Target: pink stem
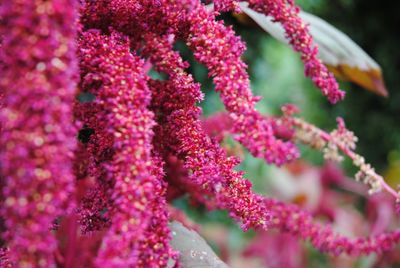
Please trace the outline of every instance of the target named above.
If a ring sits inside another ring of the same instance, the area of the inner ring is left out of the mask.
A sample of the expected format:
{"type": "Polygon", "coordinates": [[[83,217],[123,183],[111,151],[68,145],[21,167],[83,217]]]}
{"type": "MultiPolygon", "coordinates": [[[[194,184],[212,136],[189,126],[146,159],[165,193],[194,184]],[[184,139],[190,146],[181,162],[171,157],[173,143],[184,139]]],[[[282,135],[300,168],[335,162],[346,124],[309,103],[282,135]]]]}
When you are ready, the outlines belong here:
{"type": "Polygon", "coordinates": [[[76,215],[72,215],[68,220],[69,220],[68,225],[68,241],[66,250],[65,267],[66,268],[72,268],[76,266],[74,266],[75,252],[75,246],[77,242],[77,228],[78,228],[76,215]]]}

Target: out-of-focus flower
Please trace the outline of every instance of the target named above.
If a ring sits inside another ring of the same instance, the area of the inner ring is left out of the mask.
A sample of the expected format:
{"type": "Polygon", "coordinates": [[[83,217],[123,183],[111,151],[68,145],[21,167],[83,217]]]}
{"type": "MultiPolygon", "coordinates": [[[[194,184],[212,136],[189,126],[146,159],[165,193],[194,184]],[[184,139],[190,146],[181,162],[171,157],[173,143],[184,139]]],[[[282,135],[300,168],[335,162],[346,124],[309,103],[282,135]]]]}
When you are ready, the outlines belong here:
{"type": "Polygon", "coordinates": [[[10,260],[18,267],[55,267],[54,252],[57,246],[57,242],[50,229],[55,218],[70,213],[66,210],[74,207],[74,178],[72,170],[73,153],[76,147],[75,129],[72,110],[76,87],[77,69],[75,55],[77,22],[76,1],[70,0],[38,1],[2,1],[0,9],[2,45],[0,52],[1,71],[0,88],[4,106],[0,112],[1,129],[0,138],[0,152],[1,174],[4,185],[2,192],[4,198],[0,214],[5,221],[6,231],[3,236],[8,243],[10,260]]]}

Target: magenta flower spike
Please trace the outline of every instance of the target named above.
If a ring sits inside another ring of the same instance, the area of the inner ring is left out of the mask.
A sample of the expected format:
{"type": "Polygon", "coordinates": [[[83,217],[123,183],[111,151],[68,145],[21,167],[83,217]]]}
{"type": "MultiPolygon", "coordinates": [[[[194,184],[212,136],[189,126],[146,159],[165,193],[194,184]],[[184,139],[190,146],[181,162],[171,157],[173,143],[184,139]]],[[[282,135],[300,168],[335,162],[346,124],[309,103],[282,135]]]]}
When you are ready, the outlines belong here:
{"type": "Polygon", "coordinates": [[[4,106],[0,112],[1,127],[0,146],[1,175],[4,185],[2,190],[3,200],[1,215],[5,222],[6,231],[3,236],[9,248],[10,260],[18,267],[55,267],[54,253],[57,247],[57,242],[50,229],[56,218],[67,213],[67,208],[74,208],[74,179],[72,171],[73,152],[76,146],[76,130],[73,123],[72,108],[76,87],[77,69],[75,55],[75,36],[77,25],[76,0],[35,1],[10,1],[6,0],[1,3],[0,11],[2,19],[0,28],[2,39],[0,59],[2,63],[1,70],[0,89],[4,99],[4,106]]]}
{"type": "Polygon", "coordinates": [[[333,75],[321,61],[317,56],[318,52],[318,47],[313,43],[313,39],[309,32],[308,27],[300,18],[298,15],[300,9],[295,4],[293,0],[248,0],[249,6],[254,10],[270,16],[277,22],[281,23],[285,30],[286,36],[294,50],[300,54],[305,68],[305,75],[311,78],[316,87],[318,87],[333,105],[344,98],[345,92],[339,89],[338,84],[333,75]]]}
{"type": "Polygon", "coordinates": [[[287,204],[267,197],[265,200],[266,205],[271,208],[272,227],[278,229],[283,232],[287,232],[302,239],[309,240],[314,247],[322,252],[332,254],[337,256],[343,253],[353,256],[368,255],[372,253],[381,253],[385,251],[389,251],[396,247],[400,240],[400,230],[397,230],[381,234],[368,236],[364,238],[351,238],[335,233],[329,225],[323,225],[314,222],[311,214],[292,204],[287,204]]]}
{"type": "Polygon", "coordinates": [[[177,31],[177,36],[183,35],[198,61],[206,65],[214,81],[217,91],[221,92],[221,96],[226,108],[235,122],[234,127],[237,139],[257,157],[263,158],[269,163],[281,165],[298,157],[298,151],[292,143],[283,141],[275,137],[270,123],[261,116],[255,109],[255,105],[259,98],[252,95],[250,88],[250,82],[246,70],[248,66],[240,59],[245,47],[239,37],[235,36],[233,30],[225,27],[223,23],[215,21],[215,15],[208,11],[205,6],[197,1],[182,1],[181,5],[188,8],[183,10],[168,1],[159,2],[159,10],[153,6],[150,11],[144,8],[142,12],[138,12],[139,3],[133,4],[127,0],[120,3],[109,3],[105,1],[100,1],[95,4],[88,3],[84,13],[89,25],[94,25],[101,28],[105,27],[99,20],[97,16],[92,15],[94,10],[104,18],[103,22],[108,20],[110,25],[131,36],[134,40],[138,42],[137,30],[146,31],[156,31],[160,34],[173,34],[177,31]],[[138,14],[149,19],[150,23],[132,24],[138,14]],[[180,28],[185,28],[186,24],[190,31],[183,34],[179,32],[180,28]],[[158,25],[171,25],[168,31],[158,25]],[[126,23],[126,13],[131,19],[126,23]],[[133,33],[132,29],[137,29],[133,33]],[[156,30],[152,29],[157,26],[156,30]]]}
{"type": "Polygon", "coordinates": [[[153,136],[152,127],[154,126],[153,115],[147,108],[150,102],[150,92],[146,84],[147,79],[143,71],[143,62],[137,57],[130,53],[128,39],[113,31],[110,36],[103,35],[98,31],[84,32],[80,42],[80,49],[81,69],[83,76],[82,88],[94,94],[95,98],[93,105],[97,107],[96,120],[104,124],[105,132],[112,134],[112,148],[114,152],[111,160],[103,162],[106,177],[113,181],[113,185],[108,190],[112,203],[109,214],[112,216],[110,228],[104,238],[97,257],[96,265],[110,267],[148,267],[144,263],[164,267],[168,261],[171,251],[168,244],[169,234],[166,225],[168,219],[165,208],[165,201],[162,197],[164,192],[164,186],[160,180],[162,174],[152,171],[154,165],[151,153],[152,147],[151,143],[153,136]],[[152,232],[156,228],[161,229],[160,237],[145,236],[145,232],[152,232]],[[146,245],[154,243],[153,239],[158,241],[156,250],[151,247],[140,248],[142,242],[146,245]],[[142,253],[147,258],[138,258],[142,253]]]}
{"type": "Polygon", "coordinates": [[[271,124],[255,109],[255,105],[259,98],[252,95],[249,78],[246,70],[247,66],[241,59],[245,46],[243,42],[234,33],[232,29],[224,26],[222,22],[217,22],[213,13],[209,12],[203,5],[199,4],[192,10],[188,16],[188,21],[190,25],[190,32],[187,42],[192,49],[197,60],[207,66],[210,75],[213,79],[216,91],[220,92],[222,100],[226,108],[233,120],[233,132],[236,133],[236,139],[246,147],[254,156],[263,158],[269,163],[273,163],[277,165],[281,165],[298,157],[299,155],[296,147],[290,142],[286,142],[275,137],[271,124]]]}
{"type": "MultiPolygon", "coordinates": [[[[400,194],[356,152],[357,137],[346,126],[342,118],[337,118],[337,129],[326,132],[298,117],[299,109],[291,104],[282,106],[283,116],[267,116],[257,112],[256,105],[260,98],[252,94],[246,63],[242,59],[246,46],[232,28],[219,19],[222,12],[240,11],[237,0],[160,0],[52,0],[3,0],[0,7],[0,267],[58,267],[63,268],[82,267],[128,268],[178,267],[192,263],[196,267],[211,265],[214,256],[205,241],[194,243],[198,235],[172,222],[177,220],[207,235],[207,231],[188,218],[180,208],[191,209],[224,210],[246,231],[253,228],[261,237],[244,255],[261,257],[270,265],[298,267],[299,262],[286,259],[299,259],[306,266],[308,249],[298,239],[309,241],[318,250],[332,255],[327,261],[335,264],[335,256],[342,254],[353,256],[380,254],[379,258],[369,260],[377,266],[389,256],[395,263],[396,247],[400,242],[400,233],[394,215],[400,211],[400,194]],[[271,183],[271,192],[296,204],[292,204],[256,193],[244,172],[238,170],[239,156],[251,155],[283,168],[274,174],[280,181],[271,183]],[[206,96],[190,71],[191,67],[175,48],[185,44],[193,54],[194,60],[206,67],[226,110],[204,119],[199,104],[206,96]],[[359,170],[354,177],[366,185],[358,184],[337,170],[321,172],[321,168],[301,160],[282,166],[300,156],[295,143],[301,143],[321,152],[326,160],[340,162],[347,156],[359,170]],[[367,200],[367,216],[362,216],[359,209],[352,205],[358,200],[354,193],[374,193],[385,190],[379,198],[367,200]],[[281,239],[291,248],[291,252],[282,252],[281,239]],[[324,219],[328,224],[321,224],[317,219],[324,219]],[[346,235],[335,231],[338,226],[346,235]],[[306,183],[293,181],[306,178],[306,183]],[[243,153],[244,146],[251,154],[243,153]]],[[[307,28],[298,15],[299,9],[292,0],[247,0],[250,8],[269,16],[282,25],[293,49],[301,55],[305,68],[305,73],[331,102],[335,103],[345,97],[332,75],[317,57],[317,49],[307,28]]],[[[222,235],[214,241],[221,250],[221,259],[228,260],[226,236],[222,235]]],[[[214,224],[227,227],[219,221],[214,224]]]]}
{"type": "Polygon", "coordinates": [[[199,117],[201,112],[200,108],[196,106],[196,102],[201,99],[202,95],[198,84],[194,83],[192,77],[184,72],[183,68],[186,64],[182,60],[177,53],[172,50],[172,45],[167,38],[162,39],[148,37],[147,42],[147,53],[151,53],[155,67],[169,75],[169,79],[153,92],[154,99],[159,101],[155,105],[161,108],[159,112],[165,114],[167,123],[162,133],[168,137],[165,145],[169,147],[184,160],[184,166],[192,172],[190,179],[194,185],[204,190],[211,196],[215,196],[217,208],[229,210],[231,216],[241,223],[243,229],[247,230],[252,227],[257,228],[267,228],[269,218],[267,208],[263,205],[262,197],[252,192],[250,182],[242,177],[243,173],[232,170],[239,162],[237,158],[228,156],[204,131],[199,117]]]}

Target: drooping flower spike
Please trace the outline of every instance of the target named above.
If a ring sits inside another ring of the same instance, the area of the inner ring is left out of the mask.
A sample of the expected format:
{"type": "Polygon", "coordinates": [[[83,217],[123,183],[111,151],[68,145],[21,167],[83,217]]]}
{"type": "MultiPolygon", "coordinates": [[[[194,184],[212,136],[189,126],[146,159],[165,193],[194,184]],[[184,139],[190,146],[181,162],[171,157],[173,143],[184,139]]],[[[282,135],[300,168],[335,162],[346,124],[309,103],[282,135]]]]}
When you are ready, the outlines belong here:
{"type": "Polygon", "coordinates": [[[6,230],[3,236],[7,243],[10,260],[18,267],[55,267],[54,252],[58,243],[50,230],[53,222],[59,217],[67,214],[69,209],[74,208],[74,178],[72,170],[73,155],[76,147],[76,129],[73,123],[72,108],[76,90],[77,69],[75,56],[77,20],[76,0],[34,1],[18,1],[4,0],[0,8],[2,45],[0,53],[1,70],[0,95],[4,95],[4,105],[0,112],[1,129],[0,138],[0,153],[2,189],[2,201],[1,216],[4,221],[6,230]]]}
{"type": "Polygon", "coordinates": [[[295,51],[300,53],[305,69],[305,75],[311,78],[313,82],[329,100],[332,103],[336,103],[344,98],[345,92],[340,90],[337,82],[332,74],[328,70],[326,66],[322,64],[321,60],[317,57],[318,51],[318,47],[313,43],[313,39],[308,30],[308,26],[302,21],[298,15],[300,8],[294,4],[294,0],[248,0],[249,6],[254,10],[273,18],[275,22],[279,22],[283,27],[291,45],[295,51]]]}
{"type": "Polygon", "coordinates": [[[251,192],[251,183],[242,178],[242,173],[234,171],[233,167],[239,163],[234,157],[228,157],[222,149],[203,131],[199,117],[202,110],[195,104],[202,96],[199,85],[194,83],[193,78],[183,70],[185,64],[176,52],[172,51],[172,45],[167,39],[147,38],[147,48],[156,67],[169,75],[169,79],[159,91],[155,91],[153,98],[160,100],[161,110],[166,116],[166,124],[163,134],[168,137],[165,141],[167,146],[171,148],[172,152],[178,154],[184,161],[184,166],[192,172],[189,178],[193,184],[205,190],[216,199],[216,207],[228,210],[233,217],[242,223],[242,228],[246,230],[251,227],[258,228],[266,228],[268,223],[268,213],[261,201],[262,197],[251,192]]]}
{"type": "Polygon", "coordinates": [[[108,161],[103,163],[105,171],[104,176],[108,177],[113,184],[108,193],[112,202],[110,214],[112,223],[108,232],[104,238],[98,254],[97,265],[111,267],[139,266],[144,268],[148,265],[165,267],[172,252],[168,245],[169,237],[167,226],[168,217],[163,197],[165,190],[159,172],[153,173],[152,147],[151,143],[153,135],[152,129],[154,125],[153,114],[147,107],[150,103],[150,92],[146,84],[146,78],[143,68],[143,62],[136,56],[130,53],[129,43],[126,37],[113,32],[109,36],[103,35],[98,31],[84,32],[80,41],[80,52],[82,79],[82,87],[94,95],[95,99],[93,105],[98,106],[97,121],[104,122],[106,133],[112,135],[112,148],[114,152],[112,158],[108,161]],[[162,236],[145,236],[146,231],[152,232],[155,228],[159,229],[162,236]],[[156,250],[149,245],[158,244],[156,250]],[[145,248],[140,248],[141,244],[146,244],[145,248]],[[157,222],[156,226],[152,225],[157,222]]]}
{"type": "MultiPolygon", "coordinates": [[[[242,228],[246,230],[250,227],[258,229],[277,228],[281,231],[290,233],[310,241],[318,250],[337,255],[344,252],[355,256],[390,250],[396,246],[400,239],[400,230],[367,238],[351,239],[337,234],[328,226],[322,226],[314,223],[311,215],[294,205],[289,205],[270,198],[263,198],[264,205],[260,204],[259,196],[253,194],[247,195],[246,189],[252,186],[240,178],[240,174],[232,170],[236,163],[227,160],[226,154],[206,137],[198,122],[198,114],[193,98],[190,106],[185,104],[186,96],[190,96],[189,89],[191,79],[186,83],[182,83],[183,79],[177,80],[181,83],[174,82],[173,77],[177,76],[188,77],[181,68],[184,64],[177,54],[172,51],[172,46],[167,39],[162,40],[154,38],[147,41],[147,49],[152,52],[155,67],[169,75],[171,84],[154,93],[154,98],[158,99],[157,94],[161,94],[164,101],[156,104],[166,108],[161,111],[170,113],[167,120],[169,126],[174,128],[163,133],[170,137],[176,134],[177,138],[169,138],[165,141],[175,141],[172,146],[183,159],[184,167],[191,171],[185,179],[192,180],[186,186],[196,199],[211,208],[226,209],[230,212],[232,216],[242,222],[242,228]],[[192,185],[200,186],[207,198],[199,197],[197,188],[192,185]],[[237,196],[231,194],[229,188],[234,188],[241,195],[237,196]],[[248,208],[246,214],[236,213],[244,207],[248,208]],[[249,218],[251,212],[256,212],[256,218],[249,218]],[[208,148],[204,153],[202,156],[202,148],[208,148]],[[225,204],[225,199],[232,203],[225,204]]],[[[286,114],[295,112],[293,107],[287,105],[286,114]]],[[[347,133],[341,123],[338,132],[347,133]]],[[[192,83],[192,91],[196,92],[196,88],[192,83]]],[[[180,183],[186,184],[181,178],[180,183]]]]}
{"type": "MultiPolygon", "coordinates": [[[[58,243],[51,228],[62,231],[61,224],[79,218],[80,229],[88,240],[91,233],[96,232],[97,246],[90,251],[93,265],[109,267],[165,267],[172,262],[178,267],[177,254],[170,246],[169,218],[167,202],[181,194],[189,193],[193,200],[209,208],[226,210],[246,231],[250,228],[266,230],[273,227],[310,241],[317,248],[325,252],[357,255],[390,250],[399,242],[400,236],[398,231],[369,238],[353,240],[334,234],[330,227],[313,224],[311,215],[296,207],[253,193],[250,182],[244,178],[244,173],[234,170],[240,160],[230,155],[220,146],[221,137],[212,137],[219,127],[209,132],[200,118],[202,111],[197,105],[204,97],[199,85],[186,70],[189,66],[172,47],[179,40],[184,41],[193,52],[195,59],[206,66],[227,111],[227,116],[219,117],[236,139],[254,155],[274,164],[281,165],[299,156],[293,141],[300,138],[298,129],[317,137],[316,147],[322,145],[328,158],[340,159],[339,150],[351,157],[361,170],[358,177],[375,189],[381,186],[388,190],[382,179],[353,152],[355,138],[340,119],[338,130],[328,134],[292,117],[295,108],[286,106],[286,115],[280,119],[264,117],[254,108],[259,98],[252,94],[246,65],[241,58],[246,46],[231,28],[216,20],[216,16],[222,12],[237,10],[238,2],[230,0],[215,0],[215,10],[211,11],[199,0],[97,0],[80,1],[81,26],[77,21],[76,0],[18,1],[4,0],[1,5],[0,95],[2,99],[0,145],[2,201],[1,216],[5,224],[4,241],[7,248],[0,249],[0,263],[20,267],[45,267],[68,266],[76,251],[69,249],[67,258],[62,255],[64,246],[73,247],[77,229],[71,228],[71,235],[58,243]],[[150,79],[146,73],[151,67],[167,76],[164,80],[150,79]],[[79,71],[75,57],[76,45],[78,49],[79,71]],[[89,100],[73,100],[77,97],[90,96],[89,100]],[[76,146],[77,136],[81,144],[76,146]],[[81,92],[76,94],[77,86],[81,92]]],[[[293,48],[301,54],[307,74],[332,103],[344,97],[332,76],[317,58],[317,50],[305,24],[298,18],[298,9],[291,0],[248,0],[250,7],[272,17],[283,26],[293,48]]]]}
{"type": "Polygon", "coordinates": [[[304,211],[295,205],[285,203],[269,198],[265,198],[266,205],[271,208],[272,226],[270,227],[276,228],[283,232],[287,232],[293,235],[301,238],[305,240],[309,240],[314,247],[322,252],[337,255],[344,253],[353,256],[368,255],[372,253],[380,253],[391,250],[400,242],[400,230],[391,231],[391,232],[368,236],[364,238],[351,238],[335,233],[329,225],[314,224],[312,215],[306,211],[304,211]]]}
{"type": "Polygon", "coordinates": [[[239,37],[235,36],[233,30],[224,26],[222,22],[216,22],[215,17],[204,5],[196,1],[184,1],[181,6],[190,6],[187,10],[177,8],[167,0],[160,1],[161,10],[157,12],[138,13],[138,4],[133,4],[128,1],[117,2],[97,1],[94,7],[89,3],[84,12],[88,24],[105,28],[103,24],[97,22],[99,18],[91,13],[95,10],[105,18],[100,21],[110,20],[110,24],[118,30],[128,34],[137,41],[137,36],[131,33],[132,29],[151,30],[153,24],[172,25],[170,31],[165,31],[165,34],[174,34],[178,37],[185,38],[189,46],[193,49],[195,58],[207,66],[210,74],[214,79],[216,90],[220,92],[226,108],[230,113],[235,122],[236,137],[253,155],[263,158],[268,162],[281,165],[298,157],[298,152],[293,144],[275,138],[270,124],[255,109],[255,105],[259,98],[252,95],[250,88],[250,82],[246,71],[247,65],[240,59],[245,47],[239,37]],[[132,20],[136,14],[140,14],[148,18],[151,23],[143,26],[140,23],[136,25],[133,20],[128,23],[123,23],[119,20],[128,13],[132,20]],[[178,29],[190,28],[187,32],[177,32],[178,29]]]}
{"type": "MultiPolygon", "coordinates": [[[[113,133],[107,131],[108,124],[106,120],[99,120],[98,114],[102,112],[102,106],[90,101],[76,103],[74,109],[76,120],[83,126],[79,132],[80,142],[76,156],[79,167],[75,168],[77,180],[82,180],[89,179],[94,180],[95,187],[88,189],[83,195],[78,211],[83,232],[88,233],[92,231],[98,231],[110,226],[110,219],[109,212],[112,206],[112,202],[109,194],[114,185],[114,181],[111,175],[107,175],[106,165],[112,160],[114,153],[113,145],[114,141],[113,133]]],[[[96,83],[88,84],[81,83],[82,93],[89,93],[95,95],[96,91],[96,83]]],[[[98,80],[97,87],[100,85],[98,80]]]]}
{"type": "MultiPolygon", "coordinates": [[[[385,182],[384,178],[380,175],[376,173],[374,169],[366,161],[363,157],[355,152],[356,144],[358,139],[353,132],[347,129],[342,118],[337,118],[338,128],[329,133],[294,115],[299,113],[299,109],[294,104],[287,104],[282,106],[283,117],[268,117],[273,127],[276,136],[292,140],[295,142],[307,145],[319,151],[323,152],[325,159],[329,161],[342,162],[345,156],[349,157],[353,163],[359,170],[355,175],[355,179],[362,182],[370,187],[368,193],[373,194],[383,190],[390,194],[395,200],[399,200],[400,194],[385,182]]],[[[229,133],[233,133],[232,126],[232,121],[227,113],[221,112],[203,120],[203,125],[208,134],[215,137],[220,141],[229,133]]]]}
{"type": "Polygon", "coordinates": [[[255,105],[259,98],[254,96],[251,91],[249,78],[246,70],[247,66],[241,59],[245,46],[239,37],[235,36],[233,30],[224,26],[222,22],[217,22],[213,13],[209,12],[204,5],[199,5],[192,10],[188,16],[188,21],[190,24],[189,36],[187,40],[188,45],[192,48],[195,58],[201,63],[207,66],[210,75],[213,79],[216,91],[220,92],[222,100],[226,108],[233,120],[233,132],[237,133],[236,137],[254,156],[263,158],[269,163],[281,165],[298,157],[298,152],[296,148],[292,143],[283,141],[275,137],[271,124],[255,109],[255,105]]]}

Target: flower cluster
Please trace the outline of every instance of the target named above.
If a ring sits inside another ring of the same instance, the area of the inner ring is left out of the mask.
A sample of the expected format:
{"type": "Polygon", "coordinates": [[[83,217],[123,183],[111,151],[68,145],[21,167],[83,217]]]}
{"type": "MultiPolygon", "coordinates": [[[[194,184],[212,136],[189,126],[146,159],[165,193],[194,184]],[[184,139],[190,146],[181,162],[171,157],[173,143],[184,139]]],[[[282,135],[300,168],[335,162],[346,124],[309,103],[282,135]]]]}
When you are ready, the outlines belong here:
{"type": "Polygon", "coordinates": [[[164,140],[164,147],[170,147],[169,153],[174,153],[184,159],[184,167],[192,172],[188,178],[192,183],[210,195],[217,196],[216,206],[221,209],[228,209],[233,217],[241,221],[243,229],[247,229],[251,226],[256,227],[267,227],[268,215],[266,208],[262,205],[261,198],[250,190],[251,185],[249,181],[243,180],[240,173],[232,169],[237,163],[236,159],[227,157],[224,151],[204,132],[199,118],[201,110],[195,104],[202,96],[199,85],[195,84],[191,76],[185,73],[183,61],[176,52],[172,51],[172,46],[167,39],[148,38],[146,43],[152,59],[157,69],[169,74],[169,80],[164,84],[154,85],[153,98],[157,101],[152,105],[162,108],[157,111],[165,116],[159,120],[168,122],[161,131],[163,135],[170,138],[164,140]]]}
{"type": "Polygon", "coordinates": [[[76,2],[72,0],[39,1],[5,1],[1,3],[0,16],[2,20],[0,28],[2,39],[1,56],[1,77],[0,84],[3,106],[0,112],[1,129],[0,140],[0,152],[2,191],[2,201],[1,216],[4,221],[6,231],[2,234],[9,248],[9,259],[16,261],[16,267],[54,267],[54,253],[57,247],[57,242],[50,229],[54,220],[60,216],[70,213],[74,206],[74,188],[73,161],[76,144],[76,128],[73,122],[73,104],[76,90],[77,68],[75,53],[77,24],[76,2]]]}
{"type": "Polygon", "coordinates": [[[87,104],[96,110],[95,118],[89,113],[86,127],[92,128],[98,137],[92,144],[95,150],[112,151],[110,159],[96,162],[102,166],[104,172],[94,175],[106,177],[100,179],[99,184],[109,183],[101,186],[106,191],[105,198],[109,198],[110,206],[105,208],[110,209],[111,225],[104,239],[98,254],[97,264],[112,267],[122,267],[138,265],[145,267],[148,260],[152,260],[160,266],[166,266],[172,250],[168,246],[169,237],[166,227],[168,220],[165,209],[165,200],[160,198],[164,193],[163,183],[160,179],[161,174],[152,166],[157,162],[153,160],[151,143],[153,136],[152,127],[154,126],[153,113],[146,108],[150,102],[150,91],[146,84],[146,80],[141,60],[130,52],[129,43],[123,36],[113,32],[108,36],[103,35],[98,31],[93,30],[83,33],[80,42],[79,54],[81,61],[82,89],[91,93],[95,96],[95,100],[87,104]],[[155,236],[150,234],[157,233],[157,229],[166,236],[155,236]],[[149,249],[144,251],[139,249],[144,246],[149,249]],[[92,126],[93,121],[101,123],[92,126]]]}
{"type": "Polygon", "coordinates": [[[316,86],[321,89],[322,93],[334,104],[344,98],[345,93],[338,88],[338,84],[333,76],[317,57],[318,51],[317,46],[313,45],[313,41],[311,35],[309,34],[307,25],[299,18],[298,14],[300,9],[295,5],[293,0],[249,0],[249,6],[260,13],[271,16],[274,20],[282,25],[285,31],[287,37],[294,50],[300,53],[302,61],[304,62],[306,76],[310,77],[316,86]]]}
{"type": "MultiPolygon", "coordinates": [[[[398,231],[363,239],[351,240],[342,236],[336,236],[331,229],[314,223],[310,214],[293,205],[289,205],[253,192],[251,182],[244,178],[244,172],[235,170],[240,161],[221,146],[222,136],[230,134],[256,157],[280,166],[300,156],[295,143],[298,139],[324,151],[328,157],[340,160],[339,151],[349,156],[360,169],[358,177],[371,186],[374,191],[381,187],[398,196],[362,158],[354,153],[356,139],[340,119],[338,129],[330,135],[292,116],[296,111],[295,106],[284,106],[285,115],[280,119],[262,116],[254,107],[260,98],[252,94],[246,65],[241,58],[246,46],[232,29],[215,19],[220,12],[238,11],[238,2],[228,0],[217,0],[212,11],[199,0],[117,0],[86,0],[22,1],[4,0],[0,6],[1,27],[0,72],[1,121],[0,146],[2,205],[0,214],[5,226],[2,237],[7,248],[0,249],[0,264],[12,267],[71,267],[72,260],[96,267],[179,267],[178,253],[170,245],[171,236],[168,224],[170,217],[167,202],[182,194],[189,193],[193,201],[212,209],[226,210],[245,230],[252,228],[263,231],[273,228],[310,240],[315,247],[325,252],[358,255],[392,249],[400,238],[398,231]],[[173,48],[176,41],[184,41],[192,51],[195,59],[206,66],[227,112],[205,123],[201,119],[202,109],[196,105],[204,98],[199,85],[187,71],[189,66],[173,48]],[[147,73],[151,68],[167,76],[164,80],[152,79],[147,73]],[[74,250],[77,235],[89,239],[74,250]],[[68,237],[60,239],[60,231],[68,225],[68,237]]],[[[291,0],[248,0],[250,7],[271,16],[284,27],[291,43],[304,61],[306,74],[332,103],[344,97],[333,77],[317,57],[317,50],[307,28],[297,15],[298,9],[291,0]]]]}
{"type": "Polygon", "coordinates": [[[220,22],[215,21],[215,15],[207,11],[205,7],[201,6],[189,13],[190,33],[188,40],[188,44],[193,50],[195,58],[208,67],[209,75],[213,77],[215,88],[221,95],[222,100],[227,110],[230,114],[234,122],[233,128],[236,135],[236,139],[247,148],[254,156],[264,158],[267,162],[281,165],[298,157],[298,152],[296,148],[292,143],[283,141],[277,138],[274,134],[271,124],[260,114],[255,109],[255,105],[259,98],[252,95],[250,88],[250,83],[245,64],[240,58],[243,52],[245,47],[240,38],[235,35],[232,29],[226,27],[220,22]]]}

